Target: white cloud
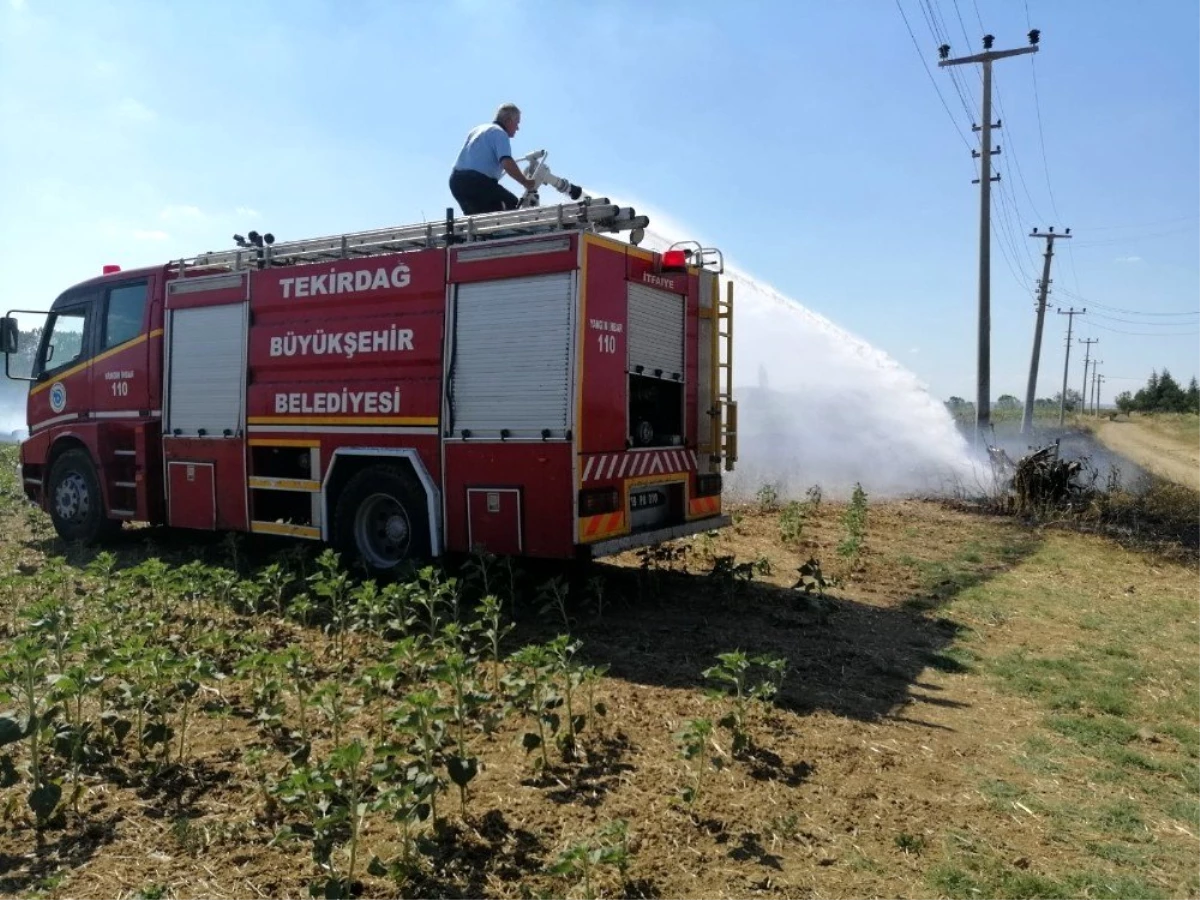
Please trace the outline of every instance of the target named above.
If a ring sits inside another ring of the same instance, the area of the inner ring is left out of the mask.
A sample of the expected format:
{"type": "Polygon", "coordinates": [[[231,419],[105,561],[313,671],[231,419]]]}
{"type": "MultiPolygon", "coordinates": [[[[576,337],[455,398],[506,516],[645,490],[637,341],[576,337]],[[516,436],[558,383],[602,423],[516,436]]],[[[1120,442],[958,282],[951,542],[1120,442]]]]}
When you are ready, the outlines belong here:
{"type": "Polygon", "coordinates": [[[156,117],[153,111],[135,98],[126,97],[120,101],[116,108],[116,112],[120,117],[141,122],[151,121],[156,117]]]}
{"type": "Polygon", "coordinates": [[[260,212],[253,208],[245,206],[238,206],[236,210],[237,215],[249,218],[257,218],[261,215],[260,212]]]}
{"type": "Polygon", "coordinates": [[[1133,256],[1119,257],[1115,260],[1120,263],[1138,263],[1143,261],[1141,256],[1133,256]]]}
{"type": "Polygon", "coordinates": [[[25,10],[27,6],[26,0],[9,0],[9,4],[12,9],[18,12],[21,12],[25,10]]]}
{"type": "Polygon", "coordinates": [[[916,347],[912,347],[909,351],[910,354],[919,354],[920,352],[920,348],[916,347]]]}
{"type": "Polygon", "coordinates": [[[160,218],[166,221],[197,221],[205,218],[205,214],[197,207],[193,205],[169,205],[160,212],[160,218]]]}
{"type": "Polygon", "coordinates": [[[169,240],[170,236],[167,232],[160,230],[134,229],[132,233],[133,238],[140,241],[150,241],[159,242],[169,240]]]}

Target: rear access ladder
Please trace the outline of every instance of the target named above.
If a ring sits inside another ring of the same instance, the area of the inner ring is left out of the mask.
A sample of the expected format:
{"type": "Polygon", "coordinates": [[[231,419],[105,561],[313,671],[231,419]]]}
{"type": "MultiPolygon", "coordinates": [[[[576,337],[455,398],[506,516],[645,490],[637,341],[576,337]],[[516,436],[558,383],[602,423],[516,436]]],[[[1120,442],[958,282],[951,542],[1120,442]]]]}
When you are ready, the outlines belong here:
{"type": "Polygon", "coordinates": [[[733,471],[737,458],[737,404],[733,397],[732,375],[733,371],[733,282],[728,280],[725,300],[721,298],[718,291],[716,299],[717,377],[718,387],[716,401],[718,407],[719,437],[718,446],[726,471],[733,471]]]}

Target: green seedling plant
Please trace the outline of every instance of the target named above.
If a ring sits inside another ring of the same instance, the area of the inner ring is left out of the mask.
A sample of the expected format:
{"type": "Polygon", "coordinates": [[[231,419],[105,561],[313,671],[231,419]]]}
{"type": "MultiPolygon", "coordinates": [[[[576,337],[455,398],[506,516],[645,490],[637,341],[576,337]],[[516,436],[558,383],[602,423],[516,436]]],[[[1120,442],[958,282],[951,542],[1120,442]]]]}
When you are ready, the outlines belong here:
{"type": "Polygon", "coordinates": [[[690,784],[680,792],[680,798],[684,804],[690,808],[696,808],[702,795],[702,789],[704,778],[710,763],[716,769],[721,769],[723,764],[720,755],[708,755],[710,745],[714,746],[713,741],[714,726],[709,718],[697,718],[688,721],[674,737],[680,748],[680,754],[686,762],[694,764],[694,768],[689,764],[690,784]]]}
{"type": "Polygon", "coordinates": [[[495,594],[488,594],[483,597],[479,611],[479,617],[471,626],[481,643],[481,654],[489,659],[492,672],[492,682],[497,693],[501,691],[500,678],[500,668],[502,643],[515,627],[512,623],[504,621],[502,605],[500,599],[495,594]]]}
{"type": "Polygon", "coordinates": [[[66,671],[50,677],[49,682],[51,687],[50,698],[53,703],[62,703],[66,721],[58,726],[55,736],[55,750],[71,763],[71,807],[76,820],[80,819],[79,802],[82,792],[81,770],[86,758],[94,758],[96,754],[92,744],[94,722],[84,717],[84,701],[94,693],[99,693],[107,676],[99,666],[92,666],[91,660],[68,666],[66,671]]]}
{"type": "Polygon", "coordinates": [[[377,740],[383,742],[386,738],[386,721],[387,701],[391,696],[400,677],[399,668],[395,663],[385,661],[368,666],[353,680],[352,685],[361,691],[364,707],[372,711],[371,719],[374,724],[377,740]]]}
{"type": "Polygon", "coordinates": [[[464,570],[472,583],[478,583],[484,596],[494,593],[492,584],[494,579],[498,578],[500,565],[499,560],[497,556],[485,550],[477,550],[470,559],[464,563],[464,570]]]}
{"type": "Polygon", "coordinates": [[[253,718],[257,726],[267,732],[273,732],[281,728],[286,707],[283,697],[284,681],[281,676],[283,661],[282,655],[258,649],[242,657],[235,665],[234,672],[240,678],[249,678],[253,718]]]}
{"type": "Polygon", "coordinates": [[[779,494],[777,487],[771,483],[765,483],[756,491],[756,501],[760,512],[772,512],[778,508],[779,494]]]}
{"type": "MultiPolygon", "coordinates": [[[[283,805],[301,810],[309,821],[313,836],[313,860],[328,873],[327,877],[310,885],[310,895],[331,898],[351,897],[357,867],[360,833],[370,806],[365,797],[370,786],[367,774],[366,748],[356,739],[347,744],[335,747],[327,760],[297,768],[274,789],[283,805]],[[348,859],[344,871],[335,863],[339,848],[348,859]]],[[[298,836],[293,829],[284,827],[275,837],[277,842],[298,836]]]]}
{"type": "Polygon", "coordinates": [[[306,759],[311,750],[312,736],[308,723],[306,711],[309,704],[309,696],[313,689],[313,674],[311,657],[307,651],[296,645],[292,645],[283,650],[281,654],[272,658],[281,664],[296,695],[300,745],[293,759],[306,759]]]}
{"type": "Polygon", "coordinates": [[[261,588],[261,597],[275,612],[278,616],[283,617],[286,613],[286,606],[285,599],[289,588],[295,579],[292,573],[283,565],[279,563],[273,563],[258,572],[256,579],[261,588]]]}
{"type": "Polygon", "coordinates": [[[169,666],[170,691],[169,695],[177,699],[179,708],[177,717],[179,742],[178,764],[182,765],[186,757],[186,738],[193,702],[203,680],[213,678],[215,673],[212,661],[204,655],[193,654],[187,657],[173,659],[169,666]]]}
{"type": "Polygon", "coordinates": [[[562,720],[555,711],[563,702],[554,681],[555,660],[546,645],[528,645],[510,656],[511,669],[502,681],[508,705],[534,724],[537,732],[527,731],[522,737],[522,745],[527,753],[538,750],[539,755],[534,767],[543,771],[549,770],[548,738],[557,735],[562,720]]]}
{"type": "Polygon", "coordinates": [[[709,692],[709,696],[729,699],[732,706],[718,724],[731,732],[733,755],[738,758],[750,748],[750,737],[747,728],[748,715],[754,702],[765,702],[771,700],[781,688],[786,669],[786,658],[762,654],[751,656],[739,650],[717,654],[718,664],[703,671],[702,676],[719,686],[709,692]],[[767,669],[767,678],[751,682],[750,675],[757,666],[767,669]]]}
{"type": "Polygon", "coordinates": [[[475,660],[458,650],[452,650],[434,670],[433,675],[435,679],[447,685],[450,690],[451,706],[456,736],[456,753],[446,756],[445,763],[450,780],[459,788],[462,814],[466,818],[467,787],[478,773],[479,760],[468,754],[466,731],[468,721],[491,701],[490,695],[474,690],[473,675],[475,668],[475,660]]]}
{"type": "Polygon", "coordinates": [[[429,640],[436,642],[443,628],[444,616],[451,622],[460,623],[458,581],[453,578],[443,580],[434,567],[426,566],[418,572],[418,582],[420,589],[416,592],[415,603],[425,611],[427,632],[429,640]]]}
{"type": "Polygon", "coordinates": [[[416,757],[408,776],[416,794],[428,802],[433,826],[437,829],[439,821],[437,813],[437,797],[444,783],[438,772],[438,761],[442,756],[447,738],[446,717],[452,711],[443,704],[437,690],[422,689],[408,693],[391,716],[394,727],[407,741],[407,747],[416,757]]]}
{"type": "Polygon", "coordinates": [[[757,566],[756,561],[737,563],[735,555],[722,555],[714,558],[712,567],[709,574],[725,592],[727,599],[732,600],[738,592],[739,585],[753,582],[757,566]]]}
{"type": "Polygon", "coordinates": [[[390,639],[402,637],[411,633],[417,622],[413,599],[415,591],[419,591],[419,587],[410,583],[393,582],[384,586],[382,595],[386,616],[383,626],[383,634],[390,639]]]}
{"type": "Polygon", "coordinates": [[[590,839],[580,841],[559,853],[554,863],[546,870],[548,874],[556,875],[582,885],[584,899],[593,900],[596,895],[594,889],[595,870],[610,865],[620,871],[622,883],[626,883],[630,856],[626,820],[617,820],[609,823],[590,839]]]}
{"type": "Polygon", "coordinates": [[[797,543],[802,538],[805,525],[819,512],[822,497],[820,485],[814,485],[807,490],[805,501],[792,501],[785,505],[779,516],[779,530],[781,540],[785,543],[797,543]]]}
{"type": "Polygon", "coordinates": [[[308,579],[314,594],[324,600],[328,607],[329,621],[326,629],[333,657],[339,666],[346,662],[346,642],[350,621],[352,587],[350,574],[340,567],[338,554],[331,549],[325,549],[317,559],[317,569],[308,579]]]}
{"type": "Polygon", "coordinates": [[[603,715],[605,710],[603,704],[585,706],[583,710],[577,713],[578,692],[581,687],[587,689],[589,698],[592,690],[601,673],[599,669],[580,665],[575,660],[575,655],[582,646],[582,641],[569,642],[568,635],[560,635],[547,645],[548,657],[554,661],[554,675],[562,686],[562,695],[566,713],[566,733],[560,735],[558,740],[564,760],[574,760],[577,756],[579,734],[586,728],[591,711],[603,715]]]}
{"type": "Polygon", "coordinates": [[[544,583],[538,591],[538,600],[540,608],[540,615],[544,616],[552,613],[557,614],[562,621],[567,632],[571,630],[571,619],[568,608],[569,583],[566,577],[559,575],[544,583]]]}
{"type": "Polygon", "coordinates": [[[844,557],[857,560],[865,536],[868,510],[867,496],[860,484],[856,482],[851,500],[843,516],[843,524],[846,531],[846,536],[837,548],[837,552],[844,557]]]}
{"type": "MultiPolygon", "coordinates": [[[[6,655],[0,661],[0,687],[8,697],[23,705],[24,722],[19,719],[20,713],[0,714],[0,747],[26,739],[29,745],[29,771],[31,788],[26,798],[28,807],[35,815],[39,834],[58,806],[62,796],[62,785],[48,776],[43,755],[45,739],[59,710],[50,704],[46,685],[46,647],[34,635],[26,634],[17,638],[6,655]]],[[[0,781],[16,783],[15,768],[7,755],[0,764],[0,781]]]]}
{"type": "Polygon", "coordinates": [[[345,727],[350,720],[361,708],[361,704],[356,702],[338,676],[318,683],[309,696],[309,702],[324,718],[330,729],[334,746],[338,746],[342,744],[345,727]]]}
{"type": "Polygon", "coordinates": [[[587,586],[588,596],[595,610],[597,619],[603,619],[605,604],[605,596],[606,582],[604,578],[600,576],[593,576],[588,579],[587,586]]]}

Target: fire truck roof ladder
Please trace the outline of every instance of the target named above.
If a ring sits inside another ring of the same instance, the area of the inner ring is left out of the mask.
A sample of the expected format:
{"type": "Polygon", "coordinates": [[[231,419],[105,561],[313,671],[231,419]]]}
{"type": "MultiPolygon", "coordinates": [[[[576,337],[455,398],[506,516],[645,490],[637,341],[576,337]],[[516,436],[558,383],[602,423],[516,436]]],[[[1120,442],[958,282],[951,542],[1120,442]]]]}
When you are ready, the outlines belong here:
{"type": "Polygon", "coordinates": [[[192,268],[223,268],[236,270],[303,263],[312,263],[493,239],[521,237],[566,230],[601,232],[633,231],[646,228],[648,216],[638,216],[632,207],[622,207],[604,198],[588,198],[579,202],[522,209],[455,218],[451,209],[444,221],[418,223],[404,226],[270,244],[264,247],[247,247],[200,254],[177,262],[179,273],[192,268]]]}

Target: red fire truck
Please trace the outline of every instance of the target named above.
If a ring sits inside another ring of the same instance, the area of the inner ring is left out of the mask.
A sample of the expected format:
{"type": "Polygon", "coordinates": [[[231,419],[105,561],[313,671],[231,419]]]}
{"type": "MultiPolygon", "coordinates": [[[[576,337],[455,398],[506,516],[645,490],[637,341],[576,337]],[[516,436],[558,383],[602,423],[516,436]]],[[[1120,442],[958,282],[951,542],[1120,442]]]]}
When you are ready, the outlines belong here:
{"type": "MultiPolygon", "coordinates": [[[[579,202],[481,215],[286,243],[252,232],[234,248],[131,272],[108,266],[101,276],[66,289],[51,305],[34,358],[20,465],[26,496],[49,513],[61,538],[94,543],[127,520],[194,529],[269,533],[325,541],[379,573],[411,560],[472,551],[541,558],[593,558],[726,525],[721,505],[722,475],[736,460],[736,406],[732,398],[732,285],[721,295],[721,252],[687,242],[660,253],[641,248],[647,218],[600,197],[579,202]]],[[[0,324],[2,350],[17,353],[17,322],[12,312],[0,324]]]]}

